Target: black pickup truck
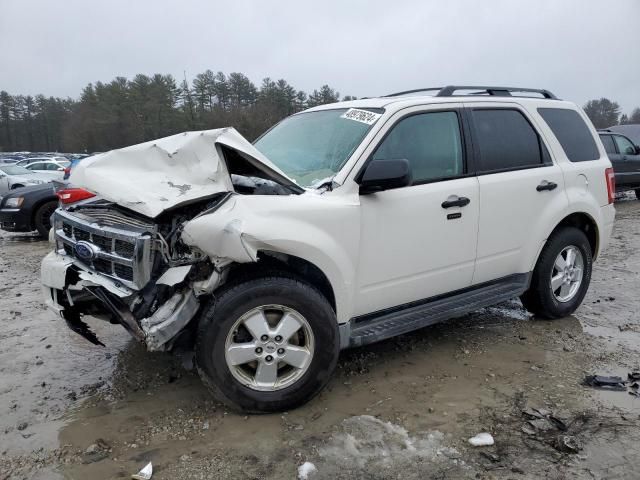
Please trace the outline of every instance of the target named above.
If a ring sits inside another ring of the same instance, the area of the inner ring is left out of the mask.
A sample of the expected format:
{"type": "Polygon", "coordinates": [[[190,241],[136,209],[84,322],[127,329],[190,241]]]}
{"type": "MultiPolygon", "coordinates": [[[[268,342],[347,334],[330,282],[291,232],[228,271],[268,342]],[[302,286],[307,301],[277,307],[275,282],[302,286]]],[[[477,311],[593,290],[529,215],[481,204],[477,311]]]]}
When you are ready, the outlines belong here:
{"type": "Polygon", "coordinates": [[[0,198],[0,229],[15,232],[28,232],[36,230],[44,238],[48,237],[51,226],[50,217],[57,207],[59,200],[55,194],[53,184],[48,184],[19,188],[11,191],[4,196],[0,198]]]}
{"type": "Polygon", "coordinates": [[[640,146],[636,145],[626,136],[611,130],[600,130],[598,133],[614,169],[616,186],[616,191],[634,190],[637,198],[640,200],[640,146]]]}

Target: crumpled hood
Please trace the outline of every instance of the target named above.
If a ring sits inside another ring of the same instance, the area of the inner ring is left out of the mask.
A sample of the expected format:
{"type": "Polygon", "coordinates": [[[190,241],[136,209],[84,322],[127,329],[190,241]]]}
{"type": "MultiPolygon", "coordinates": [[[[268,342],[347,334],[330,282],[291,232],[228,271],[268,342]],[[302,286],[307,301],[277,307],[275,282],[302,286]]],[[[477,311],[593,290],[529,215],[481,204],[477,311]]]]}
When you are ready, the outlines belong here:
{"type": "Polygon", "coordinates": [[[204,131],[187,132],[99,154],[79,162],[72,170],[70,181],[74,186],[85,188],[110,201],[152,218],[173,207],[217,193],[234,190],[225,162],[217,145],[223,145],[237,151],[247,161],[278,183],[301,190],[300,188],[233,128],[224,128],[204,131]]]}

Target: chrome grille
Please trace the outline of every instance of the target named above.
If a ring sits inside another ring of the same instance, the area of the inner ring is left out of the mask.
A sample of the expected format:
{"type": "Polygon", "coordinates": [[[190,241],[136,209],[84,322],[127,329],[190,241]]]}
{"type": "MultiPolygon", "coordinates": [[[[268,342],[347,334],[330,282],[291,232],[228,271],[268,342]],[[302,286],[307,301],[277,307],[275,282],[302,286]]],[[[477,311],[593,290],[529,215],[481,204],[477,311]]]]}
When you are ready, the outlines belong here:
{"type": "Polygon", "coordinates": [[[146,226],[142,227],[130,225],[109,226],[103,225],[101,221],[94,221],[86,215],[75,214],[64,210],[57,210],[54,216],[55,233],[58,253],[70,256],[82,267],[109,277],[131,288],[140,289],[149,281],[154,252],[152,248],[152,232],[146,226]],[[79,242],[83,242],[83,246],[89,248],[91,255],[80,256],[76,247],[79,242]]]}

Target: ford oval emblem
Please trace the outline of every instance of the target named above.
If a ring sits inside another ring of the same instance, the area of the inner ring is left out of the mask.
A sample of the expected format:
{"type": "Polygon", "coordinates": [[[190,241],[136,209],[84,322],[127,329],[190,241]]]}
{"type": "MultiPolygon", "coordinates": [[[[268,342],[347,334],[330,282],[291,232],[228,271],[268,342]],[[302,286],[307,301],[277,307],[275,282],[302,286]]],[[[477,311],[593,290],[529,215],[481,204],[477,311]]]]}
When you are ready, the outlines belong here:
{"type": "Polygon", "coordinates": [[[95,258],[96,254],[95,247],[91,244],[85,241],[80,241],[74,247],[77,258],[85,262],[89,262],[95,258]]]}

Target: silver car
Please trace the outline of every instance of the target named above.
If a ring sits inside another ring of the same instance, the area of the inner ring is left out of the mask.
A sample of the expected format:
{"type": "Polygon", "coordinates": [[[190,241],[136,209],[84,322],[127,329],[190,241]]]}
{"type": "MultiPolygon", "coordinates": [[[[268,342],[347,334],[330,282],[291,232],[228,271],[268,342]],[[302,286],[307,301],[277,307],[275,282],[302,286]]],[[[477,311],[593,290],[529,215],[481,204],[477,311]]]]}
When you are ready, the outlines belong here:
{"type": "Polygon", "coordinates": [[[25,186],[40,184],[49,182],[53,179],[47,176],[14,164],[0,164],[0,196],[11,190],[25,186]]]}

